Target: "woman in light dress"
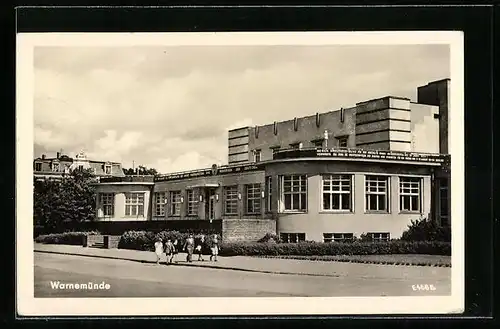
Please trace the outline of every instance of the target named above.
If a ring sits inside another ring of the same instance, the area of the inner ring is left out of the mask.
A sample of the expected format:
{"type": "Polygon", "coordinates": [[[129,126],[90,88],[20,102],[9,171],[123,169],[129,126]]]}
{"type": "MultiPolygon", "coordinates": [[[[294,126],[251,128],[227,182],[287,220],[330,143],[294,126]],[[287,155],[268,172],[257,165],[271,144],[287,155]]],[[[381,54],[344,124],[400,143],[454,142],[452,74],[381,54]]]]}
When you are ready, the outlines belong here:
{"type": "Polygon", "coordinates": [[[214,234],[211,243],[211,253],[210,260],[211,262],[213,258],[216,263],[219,250],[217,234],[214,234]]]}
{"type": "Polygon", "coordinates": [[[163,252],[163,243],[161,238],[157,238],[157,239],[154,245],[155,249],[155,253],[157,258],[156,263],[159,264],[161,257],[161,256],[163,252]]]}

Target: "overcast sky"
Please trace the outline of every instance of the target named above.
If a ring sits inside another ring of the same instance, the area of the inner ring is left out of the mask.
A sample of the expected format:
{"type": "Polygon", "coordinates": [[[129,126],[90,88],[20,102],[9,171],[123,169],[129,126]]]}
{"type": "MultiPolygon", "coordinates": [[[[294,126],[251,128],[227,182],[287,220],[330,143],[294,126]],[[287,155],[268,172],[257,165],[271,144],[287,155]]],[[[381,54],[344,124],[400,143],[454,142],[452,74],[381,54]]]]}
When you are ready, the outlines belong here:
{"type": "Polygon", "coordinates": [[[70,156],[84,149],[90,159],[121,162],[127,168],[134,164],[156,168],[162,173],[208,167],[214,163],[227,164],[227,130],[241,126],[270,123],[354,105],[358,102],[388,95],[408,97],[416,102],[416,88],[431,81],[450,77],[449,58],[449,46],[418,45],[414,46],[255,46],[111,47],[107,48],[35,47],[34,156],[52,156],[61,149],[70,156]]]}

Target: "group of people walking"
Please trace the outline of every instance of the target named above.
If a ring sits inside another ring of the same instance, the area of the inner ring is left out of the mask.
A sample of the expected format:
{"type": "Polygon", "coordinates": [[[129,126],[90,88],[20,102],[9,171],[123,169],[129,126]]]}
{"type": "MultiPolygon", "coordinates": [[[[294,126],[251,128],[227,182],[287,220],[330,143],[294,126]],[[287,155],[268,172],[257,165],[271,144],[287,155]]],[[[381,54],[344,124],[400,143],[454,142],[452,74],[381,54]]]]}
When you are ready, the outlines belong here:
{"type": "MultiPolygon", "coordinates": [[[[217,258],[219,251],[219,247],[218,238],[216,234],[213,235],[211,239],[207,243],[205,235],[200,235],[198,239],[195,240],[194,236],[190,234],[181,249],[187,253],[186,260],[188,262],[192,262],[194,253],[198,254],[198,261],[204,261],[203,254],[204,248],[207,244],[211,252],[210,257],[210,261],[214,261],[217,262],[217,258]]],[[[164,244],[162,238],[158,238],[154,246],[157,259],[157,264],[159,264],[162,255],[165,254],[167,258],[167,263],[171,264],[175,261],[175,257],[179,251],[177,238],[173,242],[169,238],[164,244]]]]}

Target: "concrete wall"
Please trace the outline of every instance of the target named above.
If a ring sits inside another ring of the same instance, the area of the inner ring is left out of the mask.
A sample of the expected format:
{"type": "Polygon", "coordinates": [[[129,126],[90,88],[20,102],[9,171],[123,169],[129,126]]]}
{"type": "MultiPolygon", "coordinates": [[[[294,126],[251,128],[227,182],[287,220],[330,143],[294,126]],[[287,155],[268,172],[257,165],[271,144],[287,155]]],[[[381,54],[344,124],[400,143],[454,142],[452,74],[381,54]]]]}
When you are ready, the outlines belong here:
{"type": "Polygon", "coordinates": [[[357,236],[369,232],[390,233],[391,238],[398,238],[410,223],[412,219],[418,219],[421,213],[400,213],[399,208],[399,176],[422,177],[421,208],[423,214],[431,213],[431,179],[430,168],[424,167],[399,165],[367,164],[352,162],[311,162],[281,163],[270,167],[266,174],[272,177],[274,188],[272,192],[272,197],[274,201],[272,205],[272,211],[277,219],[277,233],[305,233],[307,240],[323,241],[323,233],[352,233],[357,236]],[[321,175],[328,173],[344,173],[354,175],[353,192],[354,198],[352,212],[335,213],[322,211],[321,182],[321,175]],[[279,176],[284,174],[307,174],[308,193],[307,200],[307,211],[303,213],[278,213],[279,192],[276,187],[279,176]],[[388,213],[366,213],[365,208],[365,175],[375,175],[389,175],[389,205],[390,209],[388,213]]]}
{"type": "Polygon", "coordinates": [[[427,105],[422,104],[412,103],[410,105],[412,110],[411,115],[411,152],[436,153],[440,153],[439,128],[439,119],[433,116],[439,114],[439,107],[427,105]]]}
{"type": "Polygon", "coordinates": [[[290,144],[302,142],[304,148],[309,147],[315,147],[313,140],[319,140],[323,139],[324,131],[328,129],[329,139],[328,143],[329,147],[336,147],[338,142],[336,137],[348,137],[348,147],[355,147],[354,133],[355,129],[355,108],[343,109],[343,120],[341,120],[341,110],[337,110],[318,114],[319,118],[319,127],[317,124],[317,119],[316,115],[309,116],[276,123],[276,135],[274,123],[250,128],[248,129],[249,137],[249,159],[253,161],[252,151],[256,149],[261,149],[261,161],[272,159],[273,152],[271,148],[279,146],[283,149],[291,148],[290,144]]]}
{"type": "Polygon", "coordinates": [[[367,149],[405,151],[411,151],[411,117],[410,100],[391,97],[385,97],[385,98],[368,101],[357,104],[356,113],[356,124],[355,135],[356,147],[367,149]]]}
{"type": "Polygon", "coordinates": [[[266,233],[276,233],[276,221],[271,219],[266,219],[262,220],[256,219],[226,219],[222,221],[222,237],[223,241],[257,241],[266,235],[266,233]]]}
{"type": "Polygon", "coordinates": [[[450,91],[450,79],[445,79],[443,80],[435,81],[423,86],[417,87],[417,102],[423,104],[434,105],[439,107],[439,137],[440,145],[439,149],[442,154],[449,154],[448,126],[450,109],[449,99],[450,91]]]}
{"type": "Polygon", "coordinates": [[[228,133],[228,164],[237,163],[243,163],[249,161],[249,127],[243,127],[236,129],[230,130],[228,133]]]}
{"type": "Polygon", "coordinates": [[[146,221],[150,216],[150,193],[151,187],[150,185],[132,184],[99,184],[97,187],[97,198],[96,202],[97,216],[97,220],[114,221],[146,221]],[[144,193],[144,212],[143,216],[125,216],[125,194],[136,192],[144,193]],[[113,217],[104,217],[102,205],[100,203],[99,193],[115,193],[114,206],[114,213],[113,217]]]}

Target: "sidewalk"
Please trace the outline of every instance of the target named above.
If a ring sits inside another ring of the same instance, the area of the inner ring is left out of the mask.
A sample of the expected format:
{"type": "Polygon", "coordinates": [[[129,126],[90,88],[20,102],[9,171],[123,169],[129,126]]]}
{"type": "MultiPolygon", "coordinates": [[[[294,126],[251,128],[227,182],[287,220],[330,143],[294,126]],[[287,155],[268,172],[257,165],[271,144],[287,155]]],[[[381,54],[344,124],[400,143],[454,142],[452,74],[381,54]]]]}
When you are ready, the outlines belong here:
{"type": "MultiPolygon", "coordinates": [[[[340,262],[285,259],[256,258],[244,256],[218,257],[218,262],[209,262],[209,256],[204,256],[205,261],[198,261],[195,254],[191,263],[186,262],[186,253],[179,253],[173,266],[182,266],[203,267],[215,269],[278,274],[336,277],[351,276],[373,279],[380,278],[405,279],[409,276],[413,278],[435,276],[450,276],[450,268],[430,267],[396,266],[369,264],[344,263],[340,262]]],[[[87,248],[80,246],[39,244],[35,242],[34,251],[38,252],[73,255],[124,260],[135,261],[146,263],[156,263],[156,256],[153,252],[118,249],[103,249],[87,248]]]]}

